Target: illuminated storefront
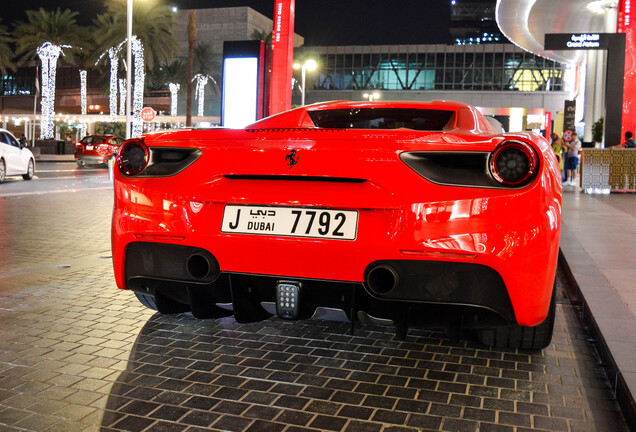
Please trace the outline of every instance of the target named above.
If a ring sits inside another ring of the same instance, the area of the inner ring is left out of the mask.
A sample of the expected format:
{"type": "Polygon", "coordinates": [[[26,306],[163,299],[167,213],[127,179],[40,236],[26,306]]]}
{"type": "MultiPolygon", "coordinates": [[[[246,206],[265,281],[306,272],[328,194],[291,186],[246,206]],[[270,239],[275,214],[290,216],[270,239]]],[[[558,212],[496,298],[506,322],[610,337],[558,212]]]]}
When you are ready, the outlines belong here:
{"type": "MultiPolygon", "coordinates": [[[[508,130],[545,130],[545,113],[561,111],[571,92],[572,80],[568,80],[568,66],[534,55],[512,44],[493,44],[467,45],[410,45],[305,47],[296,50],[298,58],[312,58],[318,63],[317,70],[308,76],[306,99],[308,104],[329,100],[364,100],[368,94],[374,94],[374,100],[427,100],[445,99],[468,103],[480,108],[484,114],[496,116],[508,130]],[[532,115],[543,120],[539,122],[531,121],[532,115]]],[[[300,87],[296,84],[293,102],[299,104],[300,99],[300,87]]]]}

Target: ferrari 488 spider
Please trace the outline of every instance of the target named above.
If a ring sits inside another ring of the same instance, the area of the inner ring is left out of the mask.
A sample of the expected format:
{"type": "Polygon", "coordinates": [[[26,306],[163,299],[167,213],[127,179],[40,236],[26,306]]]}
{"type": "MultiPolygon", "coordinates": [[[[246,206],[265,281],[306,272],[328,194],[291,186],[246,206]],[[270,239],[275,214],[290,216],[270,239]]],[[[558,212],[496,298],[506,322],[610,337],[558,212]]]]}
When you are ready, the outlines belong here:
{"type": "Polygon", "coordinates": [[[443,100],[426,103],[392,102],[333,102],[303,107],[264,119],[244,129],[185,130],[155,133],[127,141],[119,148],[115,178],[115,202],[112,226],[113,259],[117,286],[134,291],[141,302],[163,314],[190,311],[198,318],[213,318],[233,314],[238,322],[258,321],[276,315],[286,320],[340,315],[354,323],[358,321],[393,325],[402,337],[409,326],[445,324],[454,329],[472,327],[487,345],[539,349],[550,344],[555,314],[555,280],[561,218],[561,185],[558,164],[546,139],[533,133],[504,133],[473,107],[443,100]]]}

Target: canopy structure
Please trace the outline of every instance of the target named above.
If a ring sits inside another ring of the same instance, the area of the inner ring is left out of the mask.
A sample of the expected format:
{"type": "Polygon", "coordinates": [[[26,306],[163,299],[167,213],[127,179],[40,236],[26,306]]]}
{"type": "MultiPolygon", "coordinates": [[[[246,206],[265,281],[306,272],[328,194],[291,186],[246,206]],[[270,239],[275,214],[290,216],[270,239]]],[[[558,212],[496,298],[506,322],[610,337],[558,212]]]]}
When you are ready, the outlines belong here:
{"type": "Polygon", "coordinates": [[[600,0],[594,1],[584,0],[498,0],[497,5],[496,18],[501,31],[514,43],[531,52],[562,63],[581,64],[585,58],[585,51],[549,51],[544,49],[544,38],[546,33],[598,33],[615,31],[617,1],[607,0],[600,0]],[[614,27],[609,29],[607,23],[614,27]]]}

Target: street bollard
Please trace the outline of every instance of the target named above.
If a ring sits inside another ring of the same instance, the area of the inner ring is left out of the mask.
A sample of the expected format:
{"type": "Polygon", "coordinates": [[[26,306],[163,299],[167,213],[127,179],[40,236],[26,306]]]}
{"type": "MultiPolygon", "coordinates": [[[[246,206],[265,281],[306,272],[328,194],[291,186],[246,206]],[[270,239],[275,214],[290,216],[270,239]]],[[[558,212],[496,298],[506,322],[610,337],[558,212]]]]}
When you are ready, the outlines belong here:
{"type": "Polygon", "coordinates": [[[108,161],[108,176],[110,182],[114,181],[114,174],[115,158],[111,157],[108,161]]]}

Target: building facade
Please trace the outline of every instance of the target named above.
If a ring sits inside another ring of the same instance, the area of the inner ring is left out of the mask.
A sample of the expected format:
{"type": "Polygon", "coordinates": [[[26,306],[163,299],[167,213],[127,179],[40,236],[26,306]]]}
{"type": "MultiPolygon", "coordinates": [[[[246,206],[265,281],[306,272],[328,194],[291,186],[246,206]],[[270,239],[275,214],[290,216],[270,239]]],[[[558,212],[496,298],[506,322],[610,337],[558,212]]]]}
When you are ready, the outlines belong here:
{"type": "MultiPolygon", "coordinates": [[[[447,99],[469,103],[483,109],[485,113],[500,116],[509,116],[511,112],[542,116],[545,111],[561,111],[569,93],[566,82],[567,66],[562,64],[534,55],[514,45],[499,44],[366,46],[302,47],[297,54],[304,58],[314,58],[318,64],[318,69],[310,75],[306,84],[306,103],[345,99],[352,100],[363,100],[375,92],[381,100],[424,100],[447,99]]],[[[294,102],[299,103],[300,93],[297,85],[294,102]]]]}

